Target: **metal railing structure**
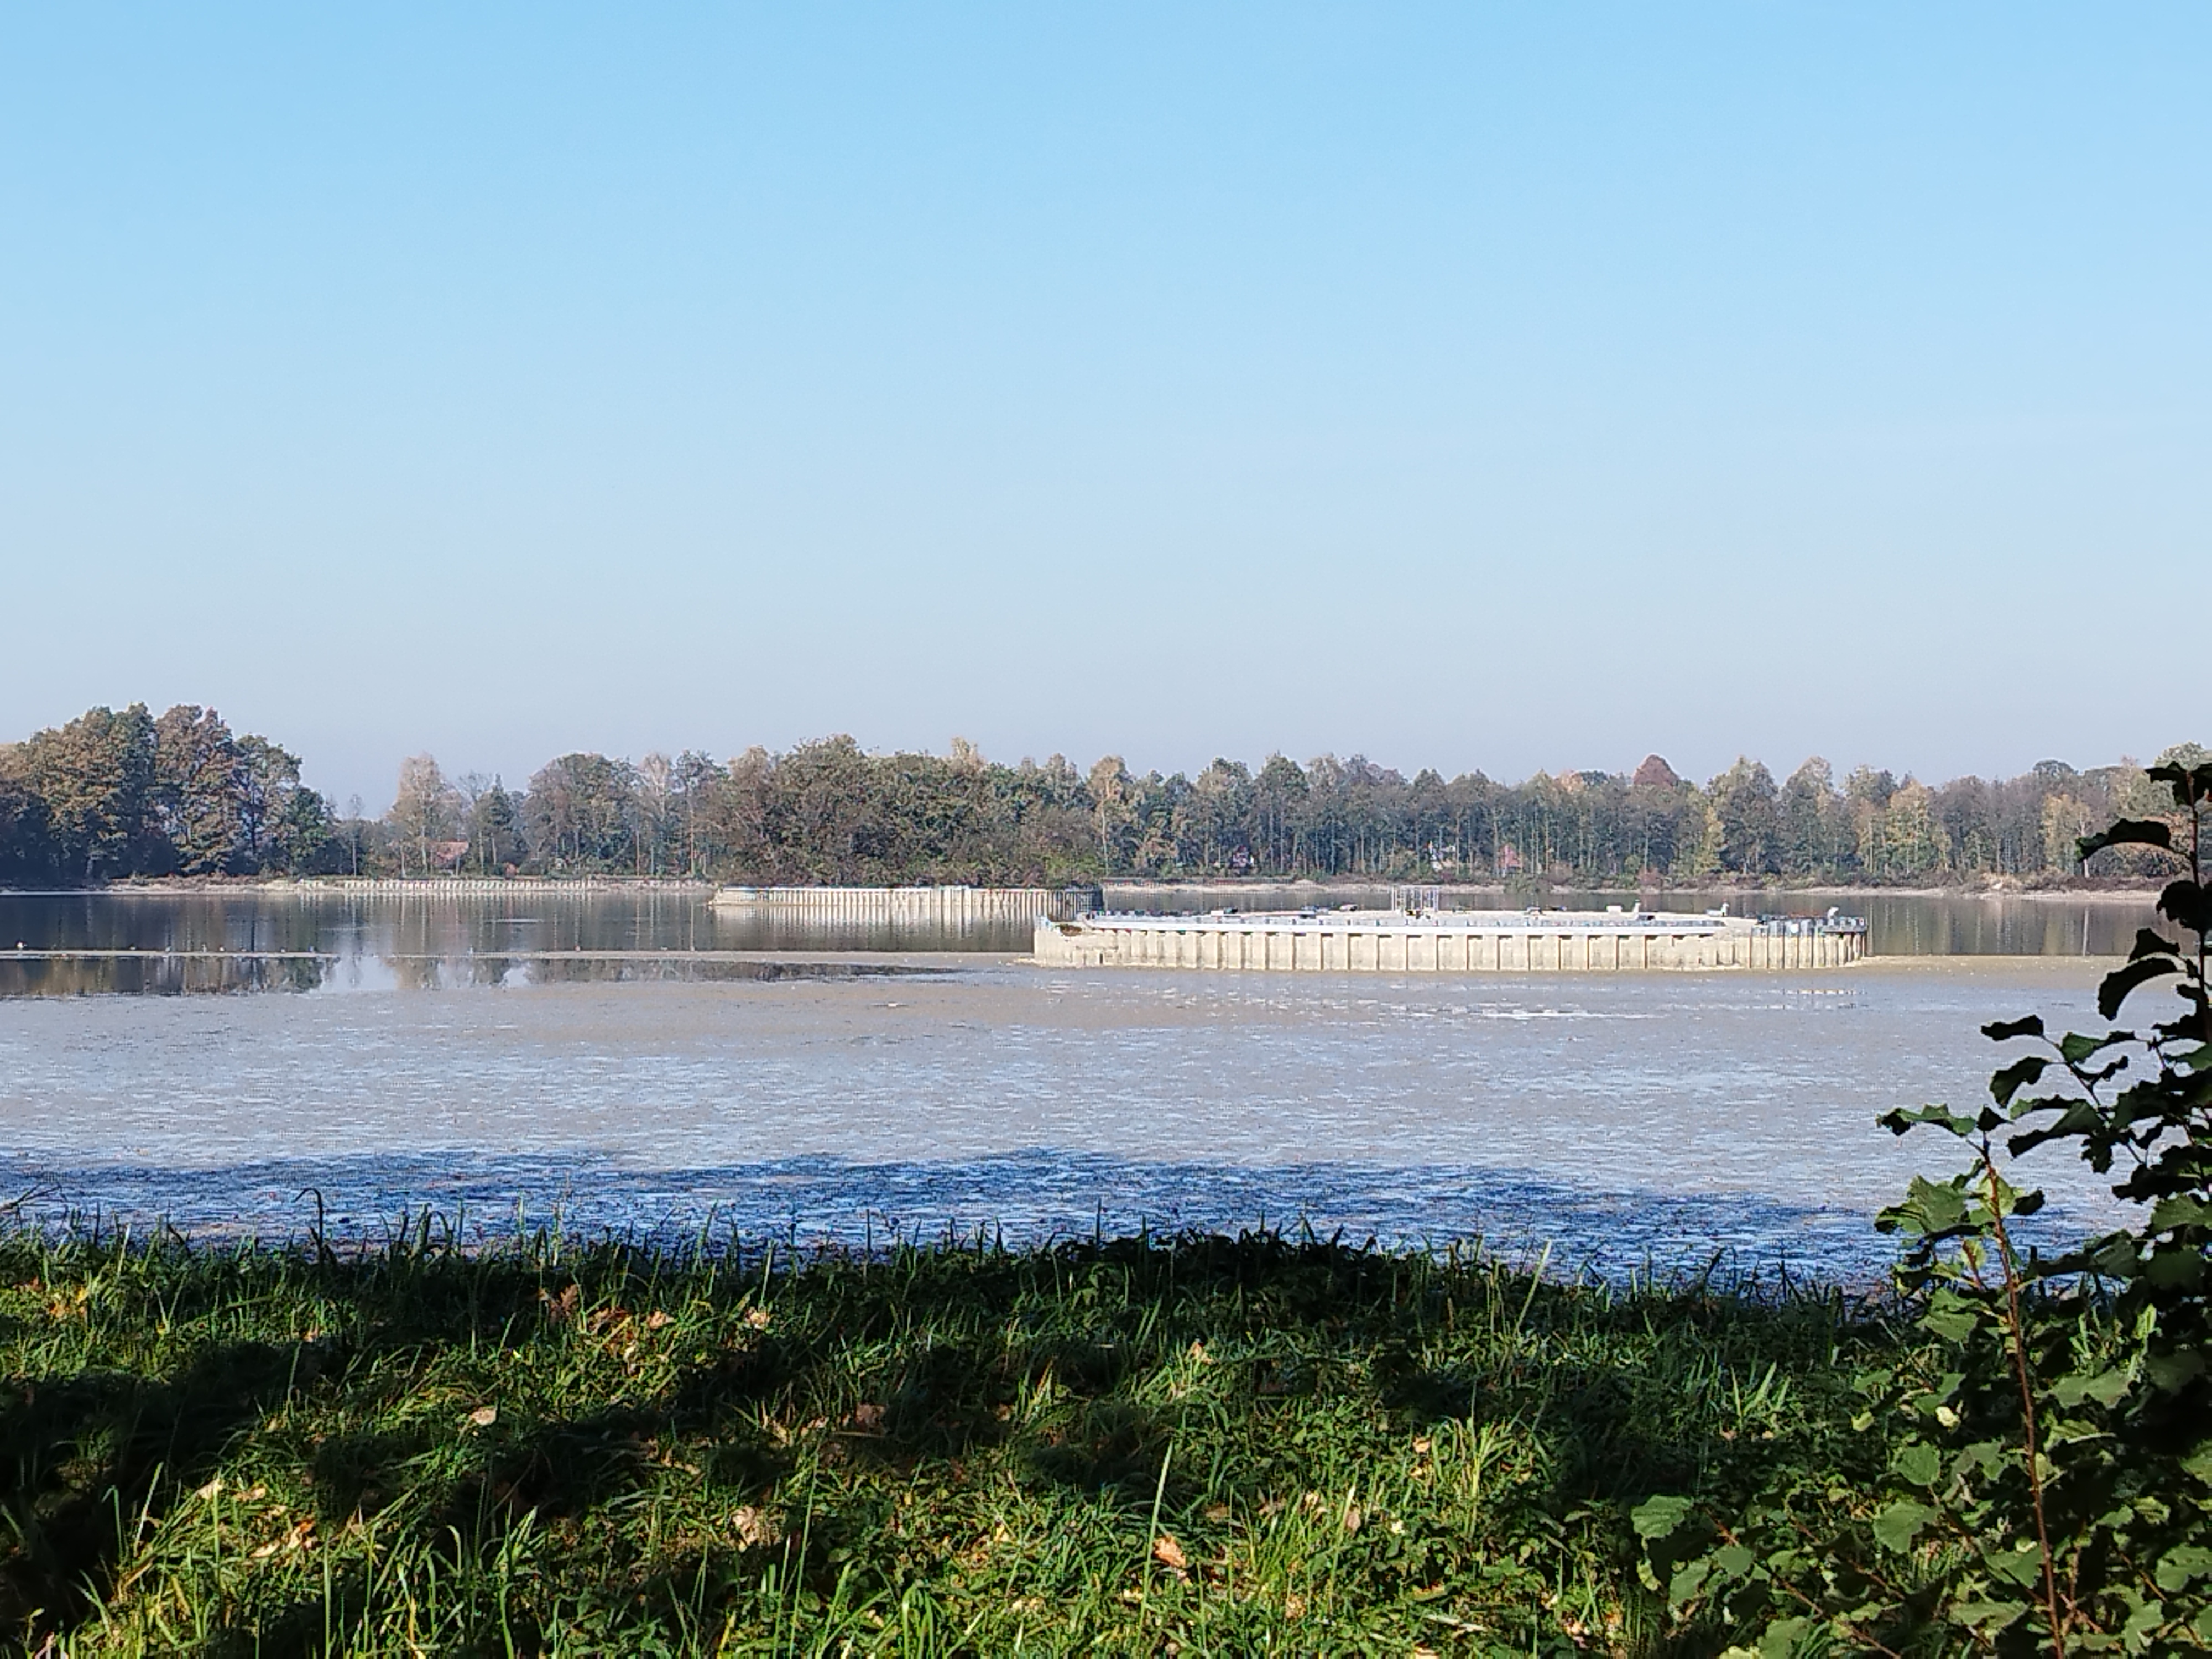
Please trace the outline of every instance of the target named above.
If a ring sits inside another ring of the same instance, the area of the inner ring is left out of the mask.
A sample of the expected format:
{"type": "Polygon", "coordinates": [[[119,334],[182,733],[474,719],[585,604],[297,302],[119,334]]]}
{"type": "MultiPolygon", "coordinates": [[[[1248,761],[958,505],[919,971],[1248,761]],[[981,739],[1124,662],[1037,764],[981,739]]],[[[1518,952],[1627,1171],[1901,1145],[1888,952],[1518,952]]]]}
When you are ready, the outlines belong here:
{"type": "Polygon", "coordinates": [[[1865,919],[1835,915],[1816,917],[1739,917],[1719,912],[1690,913],[1614,910],[1598,912],[1560,910],[1493,911],[1324,910],[1317,908],[1290,912],[1249,912],[1228,910],[1181,915],[1097,910],[1082,913],[1073,919],[1085,925],[1174,932],[1209,929],[1243,932],[1291,927],[1332,928],[1506,931],[1550,933],[1612,931],[1679,934],[1717,933],[1734,930],[1774,937],[1863,935],[1868,931],[1865,919]]]}

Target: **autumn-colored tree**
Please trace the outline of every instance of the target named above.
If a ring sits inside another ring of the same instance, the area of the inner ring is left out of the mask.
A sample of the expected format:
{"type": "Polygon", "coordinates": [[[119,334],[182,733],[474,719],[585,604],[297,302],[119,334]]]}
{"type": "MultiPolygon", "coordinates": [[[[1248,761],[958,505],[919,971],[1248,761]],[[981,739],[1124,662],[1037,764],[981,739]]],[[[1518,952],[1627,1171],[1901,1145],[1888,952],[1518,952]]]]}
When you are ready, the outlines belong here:
{"type": "Polygon", "coordinates": [[[401,874],[407,874],[409,860],[416,874],[428,874],[433,864],[432,843],[452,839],[459,801],[434,756],[425,753],[410,757],[401,763],[394,801],[387,817],[402,863],[401,874]]]}
{"type": "Polygon", "coordinates": [[[64,870],[88,881],[138,872],[151,862],[147,854],[161,845],[155,817],[155,724],[144,704],[137,702],[120,712],[98,706],[61,727],[36,733],[25,746],[21,776],[45,804],[64,870]]]}

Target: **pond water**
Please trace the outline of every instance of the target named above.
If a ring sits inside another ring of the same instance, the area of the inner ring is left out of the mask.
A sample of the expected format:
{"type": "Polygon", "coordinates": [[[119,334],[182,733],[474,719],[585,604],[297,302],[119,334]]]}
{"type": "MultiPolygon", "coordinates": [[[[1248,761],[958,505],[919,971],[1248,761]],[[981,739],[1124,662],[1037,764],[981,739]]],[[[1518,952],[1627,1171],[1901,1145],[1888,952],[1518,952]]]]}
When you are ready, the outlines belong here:
{"type": "MultiPolygon", "coordinates": [[[[297,1236],[321,1204],[333,1232],[369,1236],[422,1203],[477,1231],[553,1216],[574,1229],[847,1243],[994,1228],[1012,1242],[1139,1227],[1291,1225],[1407,1242],[1468,1238],[1611,1273],[1705,1266],[1872,1276],[1889,1253],[1869,1222],[1936,1144],[1894,1140],[1872,1121],[1893,1105],[1978,1099],[1995,1053],[1975,1028],[2032,1009],[2084,1024],[2098,966],[2076,957],[1897,959],[1831,975],[1469,979],[1049,971],[988,954],[810,964],[826,977],[738,978],[758,962],[559,961],[562,950],[698,949],[732,936],[702,904],[663,899],[569,900],[532,915],[490,903],[284,905],[78,898],[45,910],[46,937],[84,948],[331,949],[336,961],[265,963],[258,984],[297,984],[296,995],[21,995],[0,1000],[0,1174],[34,1217],[165,1218],[185,1230],[297,1236]]],[[[2100,1216],[2098,1185],[2063,1162],[2051,1168],[2054,1237],[2100,1216]]]]}
{"type": "MultiPolygon", "coordinates": [[[[737,976],[744,969],[693,953],[830,951],[1026,953],[1031,936],[1027,926],[824,925],[762,911],[714,908],[708,889],[670,888],[581,894],[526,888],[495,896],[222,892],[0,893],[0,996],[246,988],[307,989],[638,978],[642,974],[737,976]],[[671,953],[680,959],[659,964],[608,959],[611,953],[671,953]]],[[[1833,903],[1867,918],[1874,955],[2119,955],[2154,917],[2148,898],[2075,901],[1893,895],[1719,894],[1682,890],[1662,896],[1665,908],[1699,911],[1721,905],[1817,915],[1833,903]]],[[[1171,911],[1304,902],[1387,903],[1390,889],[1304,889],[1293,899],[1185,887],[1110,890],[1113,906],[1171,911]]],[[[1574,909],[1623,902],[1620,893],[1553,893],[1543,902],[1574,909]]],[[[1522,908],[1525,896],[1455,894],[1449,902],[1468,908],[1522,908]]]]}

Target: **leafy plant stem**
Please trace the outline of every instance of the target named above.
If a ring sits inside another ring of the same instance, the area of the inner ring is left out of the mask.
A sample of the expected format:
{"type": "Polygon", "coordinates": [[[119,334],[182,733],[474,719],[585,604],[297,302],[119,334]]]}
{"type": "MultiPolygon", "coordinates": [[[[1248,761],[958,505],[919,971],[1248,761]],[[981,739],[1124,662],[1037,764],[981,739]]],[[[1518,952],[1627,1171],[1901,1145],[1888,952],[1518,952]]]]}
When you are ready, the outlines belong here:
{"type": "Polygon", "coordinates": [[[2021,1281],[2014,1253],[2005,1223],[1992,1146],[1985,1133],[1981,1144],[1984,1171],[1989,1191],[1992,1224],[2004,1277],[2009,1345],[2022,1403],[2024,1451],[2040,1560],[2045,1610],[2055,1659],[2064,1659],[2066,1625],[2059,1597],[2055,1560],[2050,1540],[2043,1484],[2037,1416],[2021,1299],[2021,1281]]]}

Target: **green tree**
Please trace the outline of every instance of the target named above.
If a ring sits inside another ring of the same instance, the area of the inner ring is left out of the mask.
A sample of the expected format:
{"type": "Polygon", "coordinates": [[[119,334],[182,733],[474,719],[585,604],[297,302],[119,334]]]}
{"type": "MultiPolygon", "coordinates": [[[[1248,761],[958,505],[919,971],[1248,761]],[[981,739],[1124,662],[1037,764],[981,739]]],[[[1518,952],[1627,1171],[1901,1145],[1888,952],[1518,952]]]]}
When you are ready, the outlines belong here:
{"type": "Polygon", "coordinates": [[[1707,787],[1719,827],[1721,862],[1725,868],[1741,874],[1766,874],[1777,871],[1782,844],[1782,828],[1778,790],[1771,775],[1764,764],[1742,757],[1707,787]]]}
{"type": "Polygon", "coordinates": [[[1193,781],[1182,809],[1189,859],[1202,871],[1217,874],[1249,867],[1249,826],[1252,781],[1249,769],[1242,763],[1218,757],[1193,781]]]}
{"type": "Polygon", "coordinates": [[[154,722],[154,781],[152,793],[155,821],[171,851],[176,870],[189,876],[233,873],[240,867],[246,842],[240,820],[240,751],[230,729],[214,709],[180,704],[170,708],[154,722]]]}
{"type": "Polygon", "coordinates": [[[539,863],[548,869],[586,872],[634,869],[635,771],[627,763],[591,752],[562,755],[533,775],[526,799],[528,839],[539,863]]]}
{"type": "Polygon", "coordinates": [[[1299,873],[1304,867],[1301,826],[1305,812],[1309,791],[1306,774],[1297,763],[1279,753],[1270,755],[1255,780],[1249,802],[1254,817],[1255,845],[1261,854],[1261,866],[1267,872],[1288,875],[1299,873]]]}
{"type": "Polygon", "coordinates": [[[39,732],[23,746],[22,780],[45,803],[63,871],[88,883],[139,872],[160,862],[165,848],[154,820],[155,744],[153,720],[142,702],[118,713],[102,705],[58,728],[39,732]]]}
{"type": "Polygon", "coordinates": [[[259,735],[248,734],[236,740],[238,763],[234,784],[242,860],[247,867],[256,870],[303,868],[328,836],[329,810],[318,793],[301,786],[301,758],[259,735]]]}
{"type": "Polygon", "coordinates": [[[1815,756],[1804,762],[1783,785],[1778,810],[1781,868],[1791,875],[1811,876],[1832,872],[1838,866],[1841,845],[1842,802],[1834,785],[1832,770],[1826,760],[1815,756]]]}
{"type": "Polygon", "coordinates": [[[521,836],[520,817],[513,796],[504,789],[502,781],[495,776],[489,787],[477,793],[471,805],[466,829],[471,863],[482,873],[495,874],[520,864],[527,854],[521,836]]]}
{"type": "Polygon", "coordinates": [[[1132,869],[1136,814],[1136,787],[1121,756],[1106,756],[1093,764],[1087,779],[1102,869],[1109,874],[1132,869]]]}
{"type": "Polygon", "coordinates": [[[24,887],[42,885],[55,879],[58,871],[60,850],[56,842],[46,801],[20,775],[21,745],[10,745],[0,750],[0,886],[24,887]]]}
{"type": "Polygon", "coordinates": [[[1883,835],[1885,864],[1887,872],[1912,878],[1939,872],[1947,867],[1951,850],[1947,836],[1935,813],[1933,792],[1908,776],[1890,799],[1884,815],[1883,835]]]}
{"type": "Polygon", "coordinates": [[[260,848],[260,868],[305,875],[332,873],[341,849],[331,811],[325,799],[313,788],[298,785],[283,794],[272,817],[267,820],[265,837],[260,848]]]}

